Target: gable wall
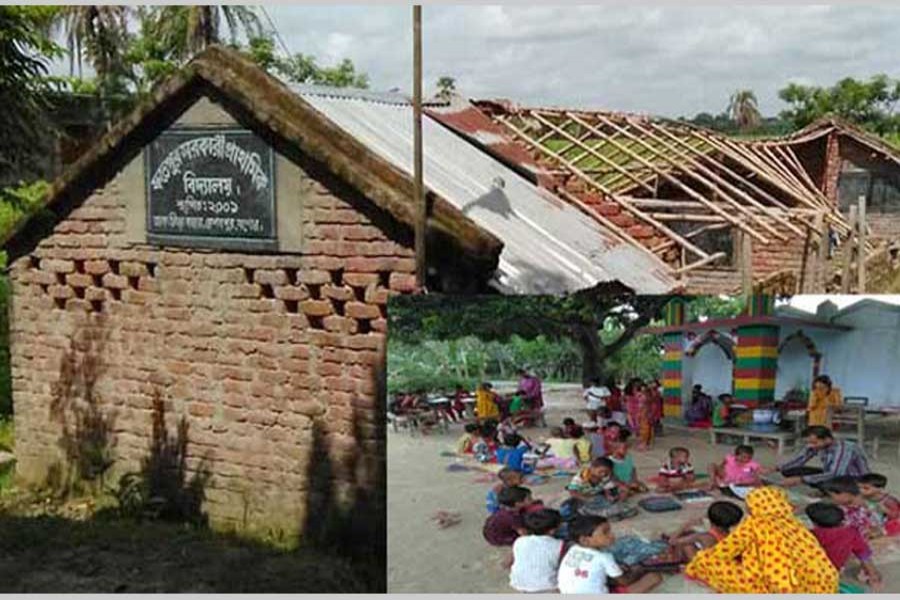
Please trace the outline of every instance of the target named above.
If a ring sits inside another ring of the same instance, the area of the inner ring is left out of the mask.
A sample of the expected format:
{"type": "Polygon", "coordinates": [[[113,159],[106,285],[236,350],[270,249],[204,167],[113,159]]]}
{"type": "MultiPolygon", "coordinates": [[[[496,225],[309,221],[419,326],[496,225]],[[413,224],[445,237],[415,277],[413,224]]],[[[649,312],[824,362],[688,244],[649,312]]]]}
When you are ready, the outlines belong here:
{"type": "MultiPolygon", "coordinates": [[[[411,234],[357,194],[313,164],[298,165],[279,156],[276,167],[279,229],[283,250],[273,254],[248,254],[184,248],[160,248],[144,243],[143,163],[140,156],[103,188],[99,189],[61,223],[31,254],[16,261],[12,268],[11,347],[19,477],[35,483],[71,470],[75,461],[99,443],[115,461],[105,480],[111,484],[119,473],[141,470],[152,455],[184,446],[185,482],[203,482],[204,510],[215,522],[242,527],[279,527],[292,534],[303,529],[308,519],[321,522],[336,493],[349,506],[355,489],[372,490],[383,486],[384,454],[379,392],[384,366],[387,297],[413,290],[415,265],[411,234]],[[154,435],[153,422],[162,418],[167,426],[154,435]]],[[[216,110],[207,105],[187,114],[208,122],[216,110]]]]}

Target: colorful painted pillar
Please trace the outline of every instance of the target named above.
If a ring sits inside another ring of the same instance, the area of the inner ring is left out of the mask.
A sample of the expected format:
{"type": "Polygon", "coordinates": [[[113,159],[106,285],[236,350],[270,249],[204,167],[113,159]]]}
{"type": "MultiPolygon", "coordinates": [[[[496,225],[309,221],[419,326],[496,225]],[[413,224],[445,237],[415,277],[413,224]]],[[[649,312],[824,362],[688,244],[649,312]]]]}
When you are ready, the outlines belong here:
{"type": "MultiPolygon", "coordinates": [[[[735,397],[739,400],[758,401],[773,401],[774,397],[777,365],[779,334],[779,325],[759,323],[737,327],[737,341],[734,376],[735,397]]],[[[753,317],[771,316],[774,311],[774,298],[770,296],[754,296],[748,298],[747,315],[753,317]]]]}
{"type": "MultiPolygon", "coordinates": [[[[680,418],[682,414],[682,358],[683,352],[682,331],[663,334],[664,353],[662,371],[663,399],[664,397],[663,413],[664,417],[680,418]]],[[[683,302],[679,300],[674,300],[665,307],[665,320],[667,326],[680,326],[684,324],[685,314],[685,307],[683,302]]]]}

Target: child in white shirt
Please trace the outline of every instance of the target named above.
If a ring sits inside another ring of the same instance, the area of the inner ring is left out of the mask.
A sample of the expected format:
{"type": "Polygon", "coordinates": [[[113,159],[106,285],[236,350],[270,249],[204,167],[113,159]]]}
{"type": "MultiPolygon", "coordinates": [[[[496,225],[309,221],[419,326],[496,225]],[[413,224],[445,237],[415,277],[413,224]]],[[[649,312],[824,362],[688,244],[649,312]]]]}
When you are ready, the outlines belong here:
{"type": "Polygon", "coordinates": [[[615,541],[615,537],[606,518],[597,516],[578,516],[569,526],[569,536],[574,543],[561,561],[557,579],[560,592],[564,594],[610,594],[609,581],[615,593],[647,593],[663,580],[658,573],[642,573],[638,571],[625,571],[618,565],[609,549],[615,541]]]}
{"type": "Polygon", "coordinates": [[[517,591],[530,593],[545,592],[555,592],[557,588],[557,574],[559,565],[566,542],[552,537],[562,523],[560,512],[550,509],[544,509],[524,515],[524,523],[529,535],[521,536],[513,542],[513,562],[510,574],[510,586],[517,591]]]}

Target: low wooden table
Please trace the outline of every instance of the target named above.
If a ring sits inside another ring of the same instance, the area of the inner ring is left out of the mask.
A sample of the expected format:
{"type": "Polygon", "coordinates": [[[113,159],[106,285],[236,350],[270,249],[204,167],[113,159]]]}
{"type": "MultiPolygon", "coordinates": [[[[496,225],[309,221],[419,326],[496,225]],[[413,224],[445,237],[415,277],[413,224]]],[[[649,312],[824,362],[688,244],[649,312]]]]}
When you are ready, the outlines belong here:
{"type": "Polygon", "coordinates": [[[795,443],[795,437],[793,433],[789,432],[779,431],[767,432],[741,428],[732,428],[725,427],[721,428],[710,428],[710,440],[713,445],[718,444],[718,435],[729,435],[741,438],[744,444],[749,445],[751,439],[772,439],[777,441],[777,453],[780,457],[784,452],[785,442],[789,440],[795,443]]]}

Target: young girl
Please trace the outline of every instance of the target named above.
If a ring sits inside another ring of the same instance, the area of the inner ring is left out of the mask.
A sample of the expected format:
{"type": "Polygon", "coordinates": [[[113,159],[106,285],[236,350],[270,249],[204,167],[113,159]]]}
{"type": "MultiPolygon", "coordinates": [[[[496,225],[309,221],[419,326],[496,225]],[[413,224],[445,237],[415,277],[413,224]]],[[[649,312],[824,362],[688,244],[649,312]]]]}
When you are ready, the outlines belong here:
{"type": "Polygon", "coordinates": [[[636,378],[630,381],[625,391],[625,398],[630,429],[637,433],[638,443],[638,450],[643,451],[648,450],[653,441],[654,432],[650,402],[647,396],[643,382],[636,378]]]}
{"type": "Polygon", "coordinates": [[[880,521],[873,511],[869,508],[860,493],[859,487],[854,477],[842,476],[825,482],[821,486],[831,501],[841,507],[844,512],[846,524],[856,528],[865,539],[872,539],[883,535],[883,529],[880,521]]]}
{"type": "Polygon", "coordinates": [[[675,447],[670,449],[669,454],[669,459],[660,469],[658,477],[659,482],[658,487],[660,491],[677,491],[692,487],[695,482],[695,475],[694,470],[690,462],[690,453],[688,449],[681,447],[675,447]]]}
{"type": "Polygon", "coordinates": [[[456,441],[456,453],[460,455],[469,454],[473,453],[473,445],[477,442],[479,429],[478,425],[474,423],[467,423],[464,427],[464,434],[456,441]]]}
{"type": "Polygon", "coordinates": [[[834,387],[830,378],[826,375],[820,375],[815,378],[808,403],[808,407],[807,426],[822,426],[831,427],[831,418],[833,410],[843,404],[841,392],[838,388],[834,387]]]}
{"type": "Polygon", "coordinates": [[[710,490],[719,489],[725,493],[729,493],[728,486],[732,485],[739,486],[757,486],[761,485],[760,475],[764,473],[760,464],[753,460],[754,450],[751,446],[739,445],[732,454],[727,455],[721,463],[717,464],[713,463],[708,467],[711,479],[710,490]]]}
{"type": "Polygon", "coordinates": [[[886,534],[891,536],[900,535],[900,500],[885,491],[888,479],[883,475],[875,473],[870,473],[858,479],[858,485],[862,496],[873,510],[880,518],[886,534]]]}
{"type": "Polygon", "coordinates": [[[733,531],[711,548],[698,551],[684,572],[688,577],[702,581],[719,593],[762,594],[810,594],[815,593],[836,594],[838,590],[838,572],[816,539],[797,518],[784,490],[768,486],[755,489],[746,498],[749,513],[733,531]]]}
{"type": "Polygon", "coordinates": [[[604,517],[592,516],[579,516],[574,519],[569,528],[570,539],[574,542],[561,562],[558,577],[559,591],[564,594],[606,594],[610,592],[610,582],[615,593],[646,593],[658,585],[662,579],[658,573],[648,573],[642,574],[636,571],[625,572],[615,560],[610,550],[616,539],[608,521],[604,517]]]}
{"type": "Polygon", "coordinates": [[[639,480],[633,459],[627,452],[628,445],[626,440],[620,440],[610,446],[608,457],[613,465],[613,471],[614,477],[625,485],[629,492],[634,493],[642,493],[647,491],[647,486],[639,480]]]}

